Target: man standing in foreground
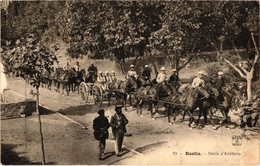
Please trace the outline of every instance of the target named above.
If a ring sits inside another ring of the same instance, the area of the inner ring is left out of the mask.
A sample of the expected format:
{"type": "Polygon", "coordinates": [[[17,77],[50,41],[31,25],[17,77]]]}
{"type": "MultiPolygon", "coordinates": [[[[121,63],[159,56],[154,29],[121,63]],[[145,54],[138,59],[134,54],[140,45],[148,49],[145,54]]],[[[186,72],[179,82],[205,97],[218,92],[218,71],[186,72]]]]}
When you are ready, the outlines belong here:
{"type": "Polygon", "coordinates": [[[126,132],[126,127],[125,127],[128,122],[128,121],[124,114],[122,114],[122,109],[121,111],[122,106],[116,106],[115,111],[117,112],[112,116],[110,124],[112,128],[112,130],[115,140],[115,150],[116,156],[120,156],[120,154],[119,154],[121,151],[124,135],[126,132]]]}
{"type": "Polygon", "coordinates": [[[96,118],[95,118],[93,122],[94,136],[96,140],[99,140],[99,156],[98,154],[99,160],[104,160],[105,152],[104,154],[106,143],[106,139],[108,139],[109,133],[108,134],[108,129],[110,126],[108,120],[105,116],[104,111],[103,109],[102,109],[98,111],[99,116],[96,118]]]}

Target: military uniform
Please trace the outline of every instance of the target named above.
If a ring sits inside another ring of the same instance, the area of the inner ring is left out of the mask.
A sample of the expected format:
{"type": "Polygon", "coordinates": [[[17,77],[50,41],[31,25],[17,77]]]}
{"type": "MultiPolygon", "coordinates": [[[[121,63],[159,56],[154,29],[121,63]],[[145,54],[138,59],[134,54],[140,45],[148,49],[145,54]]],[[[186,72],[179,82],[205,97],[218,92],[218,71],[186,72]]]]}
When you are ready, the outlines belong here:
{"type": "Polygon", "coordinates": [[[162,72],[160,73],[159,73],[156,79],[157,83],[161,83],[165,81],[167,77],[168,76],[164,73],[162,72]]]}

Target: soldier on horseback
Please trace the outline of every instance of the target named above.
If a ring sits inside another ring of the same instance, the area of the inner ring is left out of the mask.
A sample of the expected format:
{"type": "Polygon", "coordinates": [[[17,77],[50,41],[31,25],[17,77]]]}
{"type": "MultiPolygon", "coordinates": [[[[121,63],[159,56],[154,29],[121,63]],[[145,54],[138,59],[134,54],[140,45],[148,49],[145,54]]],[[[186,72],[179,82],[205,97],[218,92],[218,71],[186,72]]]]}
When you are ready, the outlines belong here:
{"type": "Polygon", "coordinates": [[[126,79],[126,92],[129,93],[134,91],[134,90],[130,83],[132,81],[130,80],[136,81],[137,75],[136,71],[134,69],[134,65],[130,65],[130,69],[127,74],[126,79]]]}
{"type": "Polygon", "coordinates": [[[78,61],[77,61],[75,66],[74,67],[75,71],[77,72],[81,70],[81,68],[78,61]]]}
{"type": "Polygon", "coordinates": [[[156,79],[157,84],[158,83],[162,83],[166,81],[167,77],[165,69],[165,67],[161,67],[161,71],[158,75],[156,79]]]}
{"type": "Polygon", "coordinates": [[[97,68],[93,63],[92,61],[91,64],[88,69],[88,73],[87,78],[89,81],[89,82],[94,83],[97,79],[97,68]]]}
{"type": "Polygon", "coordinates": [[[71,68],[70,63],[68,61],[66,65],[64,68],[64,70],[70,70],[71,68]]]}
{"type": "Polygon", "coordinates": [[[142,76],[144,80],[144,87],[149,86],[151,86],[151,79],[150,81],[151,77],[151,73],[150,69],[148,65],[145,65],[144,71],[142,72],[142,76]]]}
{"type": "Polygon", "coordinates": [[[116,82],[117,80],[116,74],[115,71],[110,72],[112,73],[111,76],[111,80],[112,82],[116,82]]]}
{"type": "Polygon", "coordinates": [[[204,87],[205,85],[204,80],[202,78],[204,74],[204,72],[203,71],[199,71],[198,74],[198,76],[194,78],[193,82],[192,83],[192,87],[195,88],[200,86],[204,87]]]}
{"type": "Polygon", "coordinates": [[[168,82],[168,83],[174,94],[177,94],[177,89],[179,88],[180,84],[180,80],[178,76],[177,71],[176,69],[172,69],[172,74],[169,79],[168,82]]]}
{"type": "Polygon", "coordinates": [[[218,98],[221,103],[224,101],[223,95],[222,88],[224,85],[223,76],[223,72],[221,71],[220,70],[217,74],[217,78],[215,80],[215,86],[219,92],[220,96],[219,94],[219,98],[218,98]]]}

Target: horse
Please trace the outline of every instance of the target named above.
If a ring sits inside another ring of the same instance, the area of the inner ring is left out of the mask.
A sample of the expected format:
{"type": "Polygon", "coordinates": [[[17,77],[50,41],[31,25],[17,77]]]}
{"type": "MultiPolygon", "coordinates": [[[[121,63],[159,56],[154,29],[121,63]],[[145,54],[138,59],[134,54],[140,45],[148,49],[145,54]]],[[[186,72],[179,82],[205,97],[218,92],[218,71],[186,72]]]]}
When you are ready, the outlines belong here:
{"type": "Polygon", "coordinates": [[[158,113],[158,104],[159,100],[163,100],[166,97],[171,94],[171,90],[167,84],[163,82],[164,83],[160,83],[154,84],[150,86],[142,87],[138,88],[134,95],[137,101],[137,114],[140,114],[142,117],[142,107],[145,101],[148,102],[149,106],[148,111],[150,110],[152,119],[155,120],[153,117],[154,114],[158,113]],[[153,113],[153,105],[155,108],[155,113],[153,113]]]}
{"type": "Polygon", "coordinates": [[[95,72],[88,72],[88,73],[85,78],[85,82],[88,83],[95,83],[97,80],[97,73],[95,72]]]}
{"type": "Polygon", "coordinates": [[[239,91],[239,87],[235,84],[237,83],[232,83],[227,85],[222,88],[222,92],[221,94],[223,98],[217,98],[216,103],[217,103],[216,108],[220,110],[223,117],[220,121],[220,125],[224,125],[223,124],[228,122],[228,117],[229,109],[234,105],[238,105],[236,104],[238,99],[237,96],[242,96],[239,91]]]}
{"type": "Polygon", "coordinates": [[[61,73],[62,74],[64,72],[63,68],[58,67],[60,68],[52,68],[50,72],[49,79],[50,91],[53,83],[54,90],[57,92],[59,92],[60,86],[60,82],[59,84],[58,79],[61,73]]]}
{"type": "Polygon", "coordinates": [[[196,125],[199,125],[200,118],[202,113],[204,117],[204,125],[201,126],[203,127],[207,122],[207,115],[209,112],[209,116],[211,123],[213,129],[218,129],[215,126],[214,122],[212,118],[213,114],[213,110],[212,109],[217,106],[217,102],[216,101],[219,97],[220,94],[218,90],[211,81],[207,81],[206,80],[205,85],[203,88],[209,93],[209,97],[205,98],[204,99],[199,101],[198,108],[199,106],[199,114],[198,119],[196,123],[196,125]]]}
{"type": "MultiPolygon", "coordinates": [[[[125,110],[127,110],[126,105],[127,96],[128,94],[133,92],[137,89],[137,85],[136,80],[130,77],[131,78],[127,78],[127,80],[123,81],[118,81],[112,82],[107,85],[109,89],[108,99],[109,103],[107,104],[110,104],[111,97],[112,93],[114,93],[116,97],[117,102],[122,101],[123,101],[124,106],[125,110]]],[[[131,99],[130,101],[130,106],[131,104],[131,99]]]]}
{"type": "Polygon", "coordinates": [[[70,79],[77,76],[77,74],[74,69],[69,69],[71,70],[63,70],[65,71],[61,73],[58,79],[58,81],[61,85],[62,83],[62,94],[64,94],[64,89],[66,89],[67,94],[69,97],[70,87],[70,79]]]}
{"type": "Polygon", "coordinates": [[[188,88],[183,90],[182,94],[172,94],[168,96],[165,100],[165,107],[168,118],[168,122],[171,123],[170,117],[170,113],[172,112],[174,121],[176,120],[175,111],[178,110],[184,110],[184,112],[183,117],[184,117],[186,112],[187,112],[190,118],[189,119],[189,124],[188,124],[190,127],[194,120],[193,111],[198,107],[199,101],[205,98],[207,98],[209,97],[209,93],[204,89],[200,87],[196,87],[198,88],[188,88]]]}
{"type": "Polygon", "coordinates": [[[78,89],[78,95],[79,93],[79,87],[80,83],[85,81],[85,73],[86,73],[85,69],[81,69],[80,71],[75,71],[75,70],[73,71],[77,73],[76,74],[75,78],[74,76],[69,78],[70,87],[72,92],[75,92],[76,88],[78,89]]]}

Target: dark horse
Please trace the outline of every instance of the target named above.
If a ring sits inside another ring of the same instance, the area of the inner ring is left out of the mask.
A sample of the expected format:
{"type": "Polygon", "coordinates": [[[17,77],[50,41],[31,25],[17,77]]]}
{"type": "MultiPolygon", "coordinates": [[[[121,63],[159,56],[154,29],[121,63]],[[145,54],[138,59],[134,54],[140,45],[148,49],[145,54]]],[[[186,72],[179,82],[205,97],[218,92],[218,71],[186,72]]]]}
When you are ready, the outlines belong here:
{"type": "Polygon", "coordinates": [[[209,97],[209,93],[204,89],[200,87],[194,88],[194,89],[190,87],[185,90],[183,90],[182,94],[172,94],[167,97],[165,101],[165,107],[168,118],[168,122],[171,123],[170,116],[171,112],[172,112],[174,121],[176,120],[175,111],[178,110],[184,110],[184,117],[186,112],[187,112],[190,118],[189,120],[189,124],[190,128],[194,120],[193,111],[198,107],[200,100],[204,99],[209,97]]]}
{"type": "Polygon", "coordinates": [[[196,125],[199,125],[199,122],[202,114],[203,114],[204,120],[204,125],[201,126],[203,127],[207,122],[207,115],[208,113],[212,126],[213,129],[217,129],[212,118],[213,116],[213,108],[218,106],[216,100],[221,96],[219,96],[220,94],[218,90],[214,85],[214,84],[209,81],[207,81],[206,80],[205,85],[203,88],[209,93],[209,97],[203,99],[198,102],[199,112],[198,121],[197,119],[196,125]]]}
{"type": "Polygon", "coordinates": [[[154,84],[151,86],[142,87],[138,88],[136,92],[135,91],[135,96],[137,103],[137,114],[140,114],[142,117],[142,109],[144,102],[148,102],[149,106],[148,111],[149,109],[151,113],[151,117],[154,121],[153,115],[156,113],[158,113],[158,102],[162,100],[172,93],[172,91],[166,83],[157,83],[159,84],[154,84]],[[153,113],[153,105],[155,108],[155,113],[153,113]]]}
{"type": "Polygon", "coordinates": [[[77,74],[74,69],[69,69],[71,70],[64,70],[60,76],[59,75],[58,80],[59,84],[62,84],[62,94],[64,94],[64,90],[66,90],[68,96],[69,96],[70,88],[70,84],[71,86],[70,82],[71,78],[76,77],[77,75],[77,74]]]}
{"type": "MultiPolygon", "coordinates": [[[[126,105],[127,96],[129,95],[129,89],[131,89],[131,91],[135,91],[137,88],[136,80],[135,80],[131,78],[126,79],[128,80],[122,81],[118,81],[110,83],[108,83],[109,93],[108,95],[109,105],[110,103],[112,92],[116,97],[117,103],[122,102],[125,108],[125,110],[127,110],[126,105]]],[[[131,104],[131,101],[130,102],[131,104]]]]}
{"type": "Polygon", "coordinates": [[[217,102],[216,108],[219,109],[220,109],[221,113],[223,116],[223,118],[219,121],[220,125],[224,124],[228,122],[228,117],[229,109],[234,106],[236,106],[238,102],[236,101],[238,100],[237,96],[241,96],[238,85],[235,83],[231,83],[222,88],[222,93],[221,93],[219,98],[216,99],[216,104],[217,102]]]}
{"type": "Polygon", "coordinates": [[[85,81],[85,79],[86,75],[85,77],[86,72],[85,69],[81,69],[83,70],[77,71],[74,70],[75,73],[76,71],[76,77],[75,75],[69,78],[70,87],[72,92],[75,92],[77,88],[78,92],[79,95],[79,87],[80,83],[85,81]]]}

